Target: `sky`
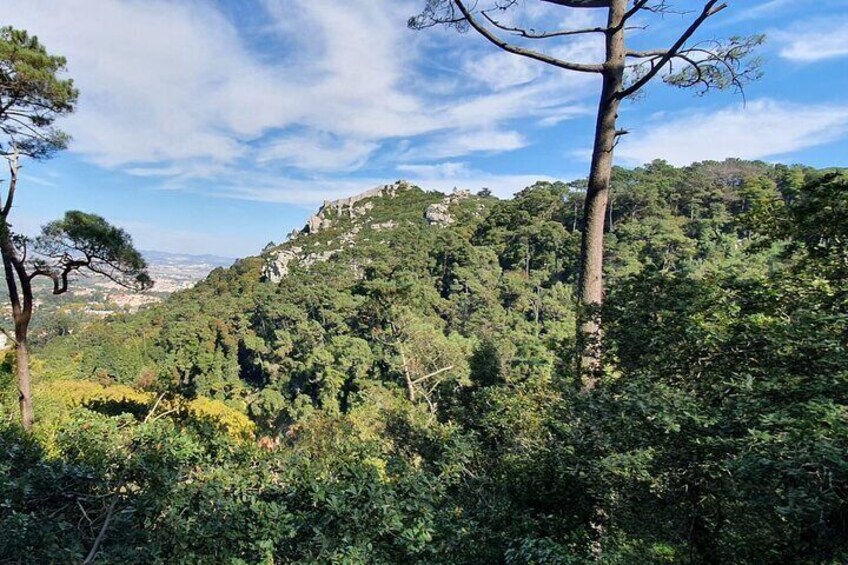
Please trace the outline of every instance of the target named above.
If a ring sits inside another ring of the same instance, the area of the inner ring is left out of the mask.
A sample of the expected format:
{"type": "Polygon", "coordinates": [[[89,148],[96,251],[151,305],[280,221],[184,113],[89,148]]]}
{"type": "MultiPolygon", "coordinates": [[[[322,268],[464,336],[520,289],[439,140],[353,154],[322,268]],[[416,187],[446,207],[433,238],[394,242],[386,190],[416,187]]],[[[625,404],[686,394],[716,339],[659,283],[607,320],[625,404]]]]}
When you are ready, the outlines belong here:
{"type": "MultiPolygon", "coordinates": [[[[433,190],[488,188],[505,198],[538,180],[570,180],[587,176],[600,80],[594,75],[568,72],[503,52],[472,32],[461,34],[449,29],[409,30],[405,21],[423,8],[422,0],[2,0],[4,23],[35,33],[50,52],[67,57],[67,77],[73,78],[81,93],[76,112],[57,124],[74,138],[68,149],[46,162],[25,162],[12,222],[16,230],[32,233],[70,208],[99,214],[129,231],[140,249],[240,257],[255,254],[270,240],[281,242],[291,229],[302,226],[323,200],[348,196],[401,178],[433,190]]],[[[744,93],[722,92],[703,95],[655,83],[636,101],[624,103],[618,125],[630,131],[616,149],[616,164],[631,167],[662,158],[676,165],[732,157],[824,167],[848,164],[848,0],[726,0],[729,7],[706,23],[694,41],[765,32],[769,38],[759,52],[764,62],[764,78],[747,86],[744,93]]],[[[537,0],[523,0],[503,21],[542,31],[591,26],[603,22],[603,10],[565,8],[537,0]]],[[[635,49],[667,48],[695,16],[703,0],[675,0],[678,13],[643,17],[627,40],[635,49]]],[[[582,35],[535,42],[532,46],[565,59],[599,63],[603,52],[601,36],[582,35]]]]}

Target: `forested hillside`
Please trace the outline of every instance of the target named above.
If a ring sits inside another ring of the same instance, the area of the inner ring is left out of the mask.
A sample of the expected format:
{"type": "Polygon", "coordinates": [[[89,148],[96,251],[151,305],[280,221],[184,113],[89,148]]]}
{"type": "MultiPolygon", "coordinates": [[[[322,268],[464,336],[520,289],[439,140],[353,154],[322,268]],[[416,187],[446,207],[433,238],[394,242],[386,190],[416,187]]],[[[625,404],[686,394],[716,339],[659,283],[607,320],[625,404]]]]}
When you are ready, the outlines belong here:
{"type": "Polygon", "coordinates": [[[732,160],[676,168],[659,161],[634,170],[615,169],[607,223],[604,375],[596,389],[581,392],[575,370],[575,293],[585,183],[537,183],[508,200],[459,192],[447,196],[399,182],[357,199],[327,203],[302,232],[136,314],[111,317],[39,347],[33,355],[35,432],[31,437],[16,428],[12,359],[4,364],[0,472],[0,562],[81,562],[93,550],[103,563],[581,563],[593,560],[593,541],[600,540],[605,563],[840,563],[848,560],[848,173],[732,160]]]}

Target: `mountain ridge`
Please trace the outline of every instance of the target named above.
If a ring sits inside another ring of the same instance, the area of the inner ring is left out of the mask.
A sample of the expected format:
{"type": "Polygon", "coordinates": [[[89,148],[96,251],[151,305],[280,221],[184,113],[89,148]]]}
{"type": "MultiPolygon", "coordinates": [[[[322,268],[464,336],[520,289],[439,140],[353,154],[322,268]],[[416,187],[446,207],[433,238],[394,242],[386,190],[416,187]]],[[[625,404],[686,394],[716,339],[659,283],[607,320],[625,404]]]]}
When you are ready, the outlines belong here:
{"type": "Polygon", "coordinates": [[[399,180],[393,183],[378,186],[348,197],[324,202],[317,212],[309,217],[302,229],[292,231],[283,244],[266,246],[261,253],[265,260],[263,278],[277,284],[288,273],[290,266],[300,264],[307,267],[317,262],[325,262],[344,249],[355,245],[362,239],[372,237],[377,232],[394,229],[405,222],[425,222],[430,226],[444,226],[452,224],[460,202],[474,198],[469,191],[457,190],[447,195],[436,191],[426,192],[404,180],[399,180]],[[391,209],[390,200],[414,193],[419,195],[424,199],[419,203],[399,212],[391,209]],[[323,238],[315,239],[318,234],[323,234],[323,238]]]}

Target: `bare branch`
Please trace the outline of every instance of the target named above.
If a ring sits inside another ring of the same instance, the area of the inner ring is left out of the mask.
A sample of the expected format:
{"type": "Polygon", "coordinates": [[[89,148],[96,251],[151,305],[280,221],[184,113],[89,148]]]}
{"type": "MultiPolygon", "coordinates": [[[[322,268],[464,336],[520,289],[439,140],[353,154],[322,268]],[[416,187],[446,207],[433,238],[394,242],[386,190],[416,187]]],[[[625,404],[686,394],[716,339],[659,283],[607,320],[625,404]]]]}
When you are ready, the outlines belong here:
{"type": "Polygon", "coordinates": [[[84,565],[89,565],[94,562],[97,556],[100,546],[105,538],[108,528],[111,523],[117,503],[119,499],[119,495],[116,493],[111,502],[108,508],[106,516],[97,537],[94,542],[87,556],[84,561],[84,565]]]}
{"type": "Polygon", "coordinates": [[[654,78],[682,48],[685,44],[705,21],[709,18],[723,10],[728,6],[725,2],[717,6],[718,0],[709,0],[705,5],[700,15],[696,19],[678,39],[670,49],[655,62],[647,72],[630,86],[617,94],[618,99],[627,98],[639,90],[654,78]]]}
{"type": "Polygon", "coordinates": [[[682,88],[701,87],[700,95],[711,89],[734,88],[744,94],[744,84],[760,77],[759,59],[754,59],[747,64],[743,62],[754,48],[763,42],[764,36],[752,36],[746,38],[734,37],[726,42],[714,40],[706,41],[672,54],[665,50],[629,51],[626,57],[639,60],[628,67],[638,72],[648,72],[654,69],[662,73],[662,61],[667,60],[667,73],[662,79],[668,84],[682,88]],[[673,65],[675,61],[682,63],[683,68],[676,72],[673,65]]]}
{"type": "Polygon", "coordinates": [[[166,394],[166,392],[162,392],[159,396],[151,409],[150,409],[143,422],[148,422],[153,414],[154,414],[156,410],[166,394]]]}
{"type": "Polygon", "coordinates": [[[543,0],[545,1],[563,6],[574,8],[607,8],[610,4],[610,0],[543,0]]]}
{"type": "Polygon", "coordinates": [[[588,28],[574,30],[567,30],[548,32],[536,32],[532,29],[528,31],[522,28],[516,27],[512,27],[502,24],[490,16],[487,11],[479,12],[496,28],[509,32],[521,37],[529,39],[546,39],[558,37],[563,37],[593,33],[604,33],[608,30],[602,27],[588,28]]]}
{"type": "Polygon", "coordinates": [[[640,11],[644,9],[646,10],[653,11],[652,8],[647,7],[649,0],[637,0],[632,8],[627,12],[625,14],[622,20],[622,26],[627,21],[634,16],[640,11]]]}
{"type": "Polygon", "coordinates": [[[11,154],[6,156],[10,173],[9,187],[6,198],[6,202],[0,213],[5,218],[7,217],[11,209],[17,184],[18,172],[20,167],[19,162],[19,153],[16,145],[13,144],[11,154]]]}
{"type": "MultiPolygon", "coordinates": [[[[472,12],[465,4],[465,0],[449,0],[445,2],[436,2],[430,3],[422,14],[409,20],[408,24],[411,28],[420,29],[441,24],[455,27],[463,32],[468,25],[490,42],[505,51],[567,70],[589,73],[602,73],[604,69],[602,64],[586,64],[562,60],[547,54],[524,48],[507,42],[495,34],[476,18],[472,12]],[[443,16],[438,15],[438,10],[442,8],[446,10],[447,14],[443,16]]],[[[513,5],[512,1],[507,5],[513,5]]]]}
{"type": "Polygon", "coordinates": [[[475,18],[464,4],[462,0],[453,0],[469,24],[474,29],[490,42],[508,52],[526,57],[546,63],[556,67],[579,72],[598,73],[603,72],[603,66],[599,64],[584,64],[561,60],[540,52],[530,50],[510,44],[500,38],[492,33],[475,18]]]}
{"type": "Polygon", "coordinates": [[[402,345],[398,344],[397,348],[400,354],[404,373],[405,380],[407,388],[407,395],[410,402],[414,401],[415,397],[415,393],[414,384],[411,377],[408,367],[406,356],[402,345]]]}
{"type": "Polygon", "coordinates": [[[12,343],[16,345],[18,343],[16,339],[4,328],[0,328],[0,333],[1,333],[6,336],[7,339],[12,343]]]}
{"type": "Polygon", "coordinates": [[[453,369],[453,365],[449,365],[451,366],[444,367],[440,369],[423,376],[411,382],[414,385],[445,372],[453,369]]]}

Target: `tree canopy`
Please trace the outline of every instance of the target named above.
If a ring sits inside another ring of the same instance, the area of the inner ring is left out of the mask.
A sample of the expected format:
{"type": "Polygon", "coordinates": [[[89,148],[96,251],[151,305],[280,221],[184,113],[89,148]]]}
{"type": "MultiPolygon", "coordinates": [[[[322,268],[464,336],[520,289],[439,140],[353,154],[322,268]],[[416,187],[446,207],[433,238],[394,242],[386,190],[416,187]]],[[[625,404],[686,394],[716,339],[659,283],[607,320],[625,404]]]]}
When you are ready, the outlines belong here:
{"type": "Polygon", "coordinates": [[[73,112],[79,94],[72,79],[60,78],[66,67],[66,58],[49,54],[36,36],[31,36],[25,31],[7,26],[0,28],[0,131],[3,135],[0,145],[0,151],[6,154],[11,153],[13,145],[22,154],[35,158],[44,158],[68,145],[69,136],[54,126],[55,119],[73,112]]]}
{"type": "Polygon", "coordinates": [[[111,225],[102,216],[76,211],[68,211],[63,218],[46,224],[34,243],[35,256],[31,260],[36,276],[41,275],[54,279],[55,293],[60,293],[67,289],[69,273],[83,268],[106,277],[123,286],[145,291],[154,284],[148,275],[146,262],[133,245],[131,236],[124,230],[111,225]]]}
{"type": "Polygon", "coordinates": [[[465,0],[425,0],[422,11],[408,20],[408,27],[419,30],[435,26],[444,26],[462,32],[472,29],[489,43],[510,54],[523,57],[569,72],[596,74],[602,78],[589,174],[581,224],[580,273],[578,280],[578,352],[576,359],[581,371],[584,391],[592,391],[604,371],[603,356],[602,304],[604,297],[604,240],[615,149],[627,130],[618,128],[619,108],[622,101],[639,94],[655,77],[680,88],[695,88],[702,94],[710,90],[732,88],[741,92],[745,84],[760,77],[760,60],[752,53],[765,40],[763,35],[696,41],[696,34],[707,22],[728,8],[728,4],[713,0],[698,2],[700,9],[693,11],[690,24],[677,33],[675,39],[657,48],[634,50],[628,43],[630,31],[649,28],[651,18],[674,11],[674,2],[663,0],[547,0],[563,9],[604,8],[605,25],[537,30],[522,21],[521,15],[532,11],[525,3],[517,0],[490,0],[472,3],[465,0]],[[579,61],[565,57],[561,53],[571,53],[567,43],[578,36],[595,36],[604,43],[603,59],[590,62],[579,61]]]}
{"type": "MultiPolygon", "coordinates": [[[[204,282],[140,313],[94,322],[36,349],[34,365],[39,425],[29,437],[1,418],[0,497],[8,511],[0,514],[0,561],[29,551],[37,560],[82,561],[92,550],[102,562],[166,562],[589,563],[598,500],[609,515],[601,542],[604,563],[833,563],[848,559],[848,459],[847,318],[843,237],[844,172],[731,160],[677,168],[658,161],[633,170],[613,170],[611,218],[607,226],[607,371],[591,395],[581,394],[570,351],[574,349],[579,215],[586,183],[536,183],[509,201],[474,195],[450,201],[450,225],[428,225],[423,211],[447,197],[413,188],[360,202],[354,212],[329,210],[330,226],[211,273],[204,282]],[[296,247],[300,250],[278,283],[263,278],[263,265],[296,247]]],[[[10,415],[13,397],[0,405],[10,415]]]]}

